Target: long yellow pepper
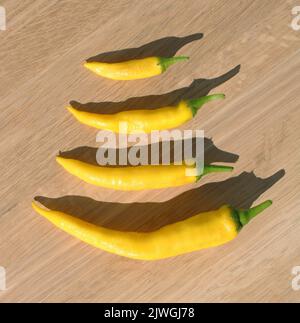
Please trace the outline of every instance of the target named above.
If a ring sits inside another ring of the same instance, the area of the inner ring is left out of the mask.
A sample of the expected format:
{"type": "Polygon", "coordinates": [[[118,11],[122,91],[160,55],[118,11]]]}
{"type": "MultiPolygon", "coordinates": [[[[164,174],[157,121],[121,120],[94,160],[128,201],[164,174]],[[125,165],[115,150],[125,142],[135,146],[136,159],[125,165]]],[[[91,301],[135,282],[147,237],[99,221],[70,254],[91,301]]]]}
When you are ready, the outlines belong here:
{"type": "Polygon", "coordinates": [[[203,213],[192,217],[186,220],[165,226],[156,231],[147,233],[135,232],[123,232],[100,227],[61,212],[45,209],[33,202],[32,205],[35,211],[46,218],[56,226],[64,231],[86,243],[95,247],[111,253],[130,258],[142,260],[156,260],[175,256],[207,248],[214,247],[224,244],[234,239],[238,234],[242,227],[258,214],[271,205],[272,201],[267,201],[251,209],[244,211],[234,209],[229,206],[223,206],[219,210],[203,213]]]}
{"type": "Polygon", "coordinates": [[[112,167],[92,165],[79,160],[64,158],[59,156],[55,159],[66,171],[88,183],[94,185],[117,190],[131,191],[134,190],[159,189],[163,188],[174,187],[196,182],[203,176],[209,173],[218,172],[230,172],[234,168],[229,166],[209,165],[204,166],[203,172],[201,175],[187,176],[188,170],[195,170],[196,172],[195,166],[177,165],[147,165],[123,167],[112,167]]]}
{"type": "Polygon", "coordinates": [[[179,126],[190,120],[196,115],[198,110],[206,103],[218,99],[225,99],[225,94],[215,94],[208,96],[202,97],[198,99],[188,100],[183,100],[176,106],[164,107],[152,110],[150,109],[124,111],[113,114],[98,114],[85,111],[81,111],[72,107],[68,107],[68,109],[73,116],[80,122],[84,124],[98,129],[107,130],[118,133],[140,133],[138,132],[149,133],[155,130],[159,131],[178,127],[179,126]]]}
{"type": "Polygon", "coordinates": [[[159,75],[166,71],[168,67],[180,61],[185,61],[189,59],[188,57],[184,56],[180,56],[176,57],[172,57],[168,58],[162,57],[150,57],[141,59],[137,59],[128,61],[115,63],[93,62],[87,62],[83,65],[91,71],[96,74],[103,77],[115,80],[131,80],[147,78],[159,75]]]}

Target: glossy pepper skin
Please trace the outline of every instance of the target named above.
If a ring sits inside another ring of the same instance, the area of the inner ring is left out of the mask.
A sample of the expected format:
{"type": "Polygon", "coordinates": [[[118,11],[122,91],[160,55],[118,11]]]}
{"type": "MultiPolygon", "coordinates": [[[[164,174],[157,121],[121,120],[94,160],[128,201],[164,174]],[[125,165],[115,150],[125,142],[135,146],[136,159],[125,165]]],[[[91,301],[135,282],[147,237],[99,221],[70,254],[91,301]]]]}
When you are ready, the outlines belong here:
{"type": "Polygon", "coordinates": [[[154,189],[159,189],[171,187],[175,187],[196,182],[203,176],[209,173],[218,172],[229,172],[233,170],[233,167],[228,166],[210,165],[204,166],[204,171],[202,175],[198,176],[186,176],[186,172],[187,168],[194,169],[194,166],[178,165],[147,165],[124,167],[110,167],[93,165],[77,160],[64,158],[59,156],[55,158],[59,164],[67,171],[73,175],[90,184],[111,189],[127,191],[132,191],[154,189]]]}
{"type": "Polygon", "coordinates": [[[258,214],[271,205],[272,201],[267,201],[249,210],[242,211],[234,209],[229,206],[223,206],[218,210],[204,213],[191,217],[186,220],[165,226],[156,231],[147,233],[131,232],[123,232],[96,226],[67,214],[61,212],[43,209],[33,201],[32,206],[36,212],[43,216],[59,228],[82,241],[90,245],[108,252],[133,259],[144,260],[157,260],[171,257],[199,250],[218,246],[226,243],[236,238],[242,227],[258,214]]]}
{"type": "Polygon", "coordinates": [[[122,111],[114,114],[99,114],[78,110],[72,107],[68,107],[69,112],[80,122],[86,125],[99,129],[111,131],[117,133],[149,133],[154,130],[159,131],[178,127],[190,120],[196,115],[198,110],[207,102],[219,99],[225,99],[225,94],[214,94],[197,99],[181,101],[177,106],[164,107],[152,110],[151,109],[122,111]],[[120,126],[122,122],[122,127],[120,126]]]}
{"type": "Polygon", "coordinates": [[[84,66],[96,74],[103,77],[115,80],[132,80],[148,78],[161,74],[167,70],[169,66],[181,61],[185,61],[189,59],[188,57],[184,56],[178,56],[169,58],[163,57],[150,57],[141,59],[137,59],[128,61],[115,63],[93,62],[86,62],[84,66]]]}

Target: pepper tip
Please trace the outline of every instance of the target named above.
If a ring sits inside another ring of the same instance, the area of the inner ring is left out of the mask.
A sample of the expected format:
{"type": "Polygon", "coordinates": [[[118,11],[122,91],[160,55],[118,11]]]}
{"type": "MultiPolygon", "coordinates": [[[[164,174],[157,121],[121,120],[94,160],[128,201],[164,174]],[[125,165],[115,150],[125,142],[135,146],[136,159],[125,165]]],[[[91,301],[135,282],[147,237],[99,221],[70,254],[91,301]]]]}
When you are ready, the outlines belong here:
{"type": "Polygon", "coordinates": [[[70,105],[71,106],[66,106],[66,109],[72,114],[74,114],[74,110],[76,110],[70,105]]]}
{"type": "Polygon", "coordinates": [[[39,212],[41,208],[40,207],[36,202],[34,199],[31,203],[31,205],[34,211],[36,211],[37,213],[41,213],[39,212]]]}
{"type": "Polygon", "coordinates": [[[92,67],[91,63],[92,64],[91,62],[87,62],[87,61],[83,63],[83,66],[87,69],[91,70],[91,65],[92,67]]]}
{"type": "Polygon", "coordinates": [[[57,155],[56,158],[56,162],[61,165],[62,165],[63,160],[64,158],[59,155],[57,155]]]}

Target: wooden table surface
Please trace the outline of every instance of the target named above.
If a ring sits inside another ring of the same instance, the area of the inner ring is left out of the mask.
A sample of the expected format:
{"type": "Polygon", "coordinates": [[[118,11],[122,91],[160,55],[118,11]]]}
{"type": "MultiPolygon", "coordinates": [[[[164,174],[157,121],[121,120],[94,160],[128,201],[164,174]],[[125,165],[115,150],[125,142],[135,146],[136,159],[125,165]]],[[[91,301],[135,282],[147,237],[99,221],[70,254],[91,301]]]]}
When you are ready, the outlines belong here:
{"type": "Polygon", "coordinates": [[[299,149],[300,95],[300,32],[290,28],[293,17],[291,10],[298,2],[279,0],[272,1],[250,0],[234,1],[126,0],[50,0],[1,0],[7,14],[7,31],[0,31],[0,73],[1,155],[0,264],[7,272],[7,291],[0,291],[0,302],[157,302],[268,301],[299,302],[300,293],[292,289],[292,268],[300,264],[299,149]],[[97,131],[80,124],[70,116],[64,107],[72,100],[82,103],[97,102],[104,109],[119,109],[127,105],[139,107],[161,105],[216,92],[225,92],[227,97],[226,101],[213,103],[180,129],[204,129],[205,135],[206,161],[236,166],[233,173],[207,176],[201,183],[173,189],[132,193],[96,188],[82,182],[63,171],[54,160],[59,151],[82,158],[94,158],[97,131]],[[157,262],[139,262],[102,252],[80,242],[55,228],[31,210],[31,202],[35,195],[44,206],[68,212],[97,224],[116,229],[148,231],[207,210],[213,210],[226,203],[241,208],[247,208],[266,199],[273,199],[274,205],[244,229],[236,240],[224,246],[157,262]],[[161,76],[150,79],[128,82],[117,82],[99,78],[83,68],[82,62],[91,57],[114,60],[152,55],[168,56],[176,53],[190,56],[190,62],[178,64],[161,76]],[[106,102],[124,102],[116,104],[106,102]]]}

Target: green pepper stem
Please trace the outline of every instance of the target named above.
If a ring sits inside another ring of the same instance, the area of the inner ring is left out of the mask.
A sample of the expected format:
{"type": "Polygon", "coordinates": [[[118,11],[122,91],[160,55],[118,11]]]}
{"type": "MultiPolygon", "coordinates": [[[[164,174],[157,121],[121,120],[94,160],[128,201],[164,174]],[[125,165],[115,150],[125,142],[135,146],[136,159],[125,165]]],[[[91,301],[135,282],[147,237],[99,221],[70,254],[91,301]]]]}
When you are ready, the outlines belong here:
{"type": "Polygon", "coordinates": [[[225,99],[225,94],[212,94],[214,95],[210,95],[195,99],[187,100],[187,104],[192,111],[193,117],[197,114],[198,110],[206,103],[212,101],[220,99],[225,99]]]}
{"type": "Polygon", "coordinates": [[[247,224],[254,218],[259,214],[265,210],[267,208],[272,205],[272,201],[270,200],[268,200],[258,205],[247,210],[238,210],[234,209],[233,212],[238,219],[240,223],[240,227],[242,228],[243,227],[247,224]]]}
{"type": "Polygon", "coordinates": [[[229,172],[233,171],[234,168],[230,166],[212,165],[205,165],[203,169],[203,173],[202,174],[197,176],[196,181],[196,182],[198,181],[204,176],[210,173],[223,172],[229,172]]]}
{"type": "Polygon", "coordinates": [[[169,57],[171,58],[163,57],[159,57],[159,64],[161,65],[162,71],[163,72],[164,72],[172,65],[180,61],[185,61],[189,59],[189,57],[185,56],[179,56],[175,57],[169,57]]]}

